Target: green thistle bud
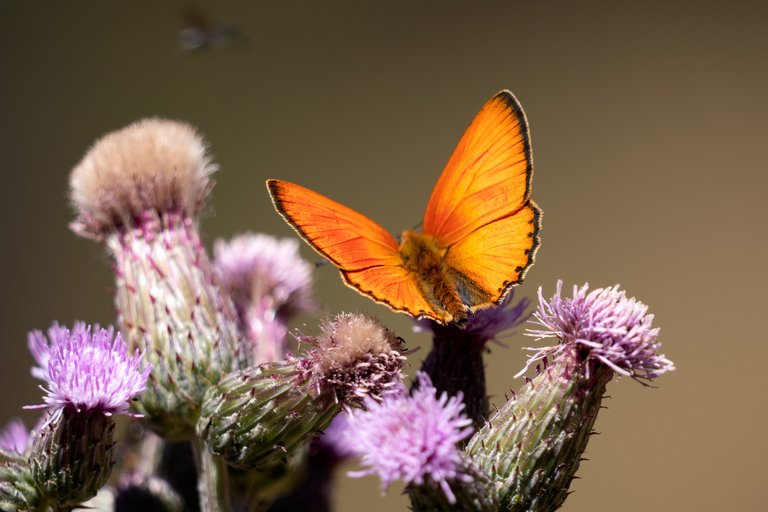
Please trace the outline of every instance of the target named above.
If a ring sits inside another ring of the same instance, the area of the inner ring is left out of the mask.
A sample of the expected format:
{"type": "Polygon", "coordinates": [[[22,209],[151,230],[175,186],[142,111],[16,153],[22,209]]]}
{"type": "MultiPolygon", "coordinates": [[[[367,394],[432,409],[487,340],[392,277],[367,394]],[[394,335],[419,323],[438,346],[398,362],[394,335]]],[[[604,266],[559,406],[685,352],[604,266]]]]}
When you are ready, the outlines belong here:
{"type": "Polygon", "coordinates": [[[401,369],[404,358],[401,354],[402,342],[377,321],[362,315],[341,314],[323,326],[323,334],[317,338],[304,337],[304,341],[316,346],[306,357],[278,363],[269,363],[229,375],[207,393],[197,431],[207,442],[214,453],[225,458],[230,465],[240,468],[267,468],[285,461],[286,457],[326,427],[344,404],[356,405],[366,396],[379,397],[401,380],[401,369]]]}
{"type": "Polygon", "coordinates": [[[0,511],[5,512],[38,510],[38,506],[41,502],[41,496],[35,484],[30,467],[25,463],[14,460],[8,460],[0,465],[0,511]]]}
{"type": "Polygon", "coordinates": [[[85,410],[79,411],[73,406],[66,406],[52,416],[48,424],[35,434],[31,459],[32,475],[36,485],[45,499],[59,507],[68,507],[76,505],[94,496],[109,478],[113,462],[114,446],[113,437],[115,425],[113,416],[104,414],[101,410],[85,410]]]}
{"type": "Polygon", "coordinates": [[[116,301],[119,323],[130,348],[146,352],[146,358],[153,366],[146,392],[141,395],[136,408],[156,431],[165,437],[184,438],[193,434],[204,392],[222,376],[236,367],[238,331],[236,312],[227,294],[222,292],[201,241],[197,226],[197,216],[212,186],[210,175],[215,169],[198,134],[189,125],[158,119],[147,119],[105,136],[95,144],[73,171],[70,178],[71,197],[79,215],[72,228],[81,235],[105,241],[113,257],[116,276],[116,301]]]}
{"type": "Polygon", "coordinates": [[[567,497],[569,488],[589,439],[608,383],[617,374],[648,381],[674,369],[674,364],[658,352],[658,328],[652,327],[653,316],[647,313],[647,306],[627,296],[617,287],[588,291],[588,286],[574,287],[573,298],[561,298],[562,285],[559,281],[556,294],[547,302],[539,291],[539,306],[532,321],[541,328],[527,333],[537,338],[556,337],[558,345],[539,349],[528,362],[541,361],[544,366],[537,366],[537,375],[515,396],[507,402],[471,440],[465,450],[495,482],[503,509],[510,511],[550,511],[559,508],[567,497]],[[547,362],[548,357],[554,358],[551,367],[547,362]]]}
{"type": "Polygon", "coordinates": [[[303,373],[298,363],[267,363],[258,367],[235,373],[227,377],[211,390],[204,404],[199,426],[201,436],[205,438],[214,453],[225,458],[230,465],[243,469],[264,468],[284,462],[287,455],[310,439],[313,434],[325,428],[341,407],[340,403],[334,401],[332,395],[317,395],[312,379],[302,378],[303,373]]]}
{"type": "Polygon", "coordinates": [[[525,385],[516,396],[512,397],[470,441],[465,450],[496,484],[503,510],[516,511],[549,511],[558,508],[567,496],[570,483],[578,467],[593,427],[607,383],[612,374],[605,371],[587,378],[577,372],[569,372],[569,362],[562,362],[546,369],[525,385]]]}

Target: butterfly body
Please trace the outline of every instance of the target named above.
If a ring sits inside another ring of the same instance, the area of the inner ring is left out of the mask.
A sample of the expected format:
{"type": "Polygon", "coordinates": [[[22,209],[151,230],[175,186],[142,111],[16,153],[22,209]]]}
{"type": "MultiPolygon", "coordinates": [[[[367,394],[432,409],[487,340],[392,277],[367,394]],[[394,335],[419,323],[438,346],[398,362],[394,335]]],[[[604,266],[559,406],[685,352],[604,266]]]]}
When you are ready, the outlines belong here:
{"type": "Polygon", "coordinates": [[[424,300],[428,302],[434,310],[441,311],[450,315],[454,321],[461,324],[466,321],[466,307],[458,293],[456,283],[452,278],[450,269],[445,263],[444,257],[448,248],[441,247],[434,237],[427,234],[410,231],[405,231],[401,236],[401,243],[399,247],[399,252],[403,261],[403,267],[411,273],[424,300]]]}
{"type": "Polygon", "coordinates": [[[522,282],[526,271],[533,263],[538,246],[541,211],[529,196],[533,167],[527,121],[520,105],[510,91],[501,91],[484,105],[464,134],[433,190],[424,215],[423,232],[403,231],[399,242],[380,225],[356,211],[302,186],[281,180],[267,180],[267,186],[276,209],[307,243],[338,267],[346,284],[395,310],[445,323],[465,323],[468,313],[500,303],[513,286],[522,282]]]}

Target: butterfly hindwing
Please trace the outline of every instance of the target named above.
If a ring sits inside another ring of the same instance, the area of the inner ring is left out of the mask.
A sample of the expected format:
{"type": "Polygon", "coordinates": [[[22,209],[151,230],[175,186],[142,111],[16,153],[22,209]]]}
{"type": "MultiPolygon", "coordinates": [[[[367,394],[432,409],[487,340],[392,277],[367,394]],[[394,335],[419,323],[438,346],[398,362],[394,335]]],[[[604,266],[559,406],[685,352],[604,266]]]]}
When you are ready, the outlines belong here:
{"type": "Polygon", "coordinates": [[[404,311],[414,316],[426,315],[438,318],[442,315],[428,303],[420,292],[415,276],[403,267],[397,240],[381,226],[365,216],[320,194],[299,185],[280,180],[267,180],[267,186],[277,210],[294,229],[317,251],[332,262],[340,271],[345,282],[352,287],[395,310],[404,311]]]}
{"type": "Polygon", "coordinates": [[[450,247],[446,253],[444,262],[454,276],[453,280],[461,296],[463,289],[467,289],[462,300],[472,309],[486,307],[501,300],[506,294],[509,288],[522,281],[526,271],[533,262],[538,245],[538,235],[540,211],[533,201],[529,200],[525,206],[514,214],[488,224],[474,231],[450,247]]]}

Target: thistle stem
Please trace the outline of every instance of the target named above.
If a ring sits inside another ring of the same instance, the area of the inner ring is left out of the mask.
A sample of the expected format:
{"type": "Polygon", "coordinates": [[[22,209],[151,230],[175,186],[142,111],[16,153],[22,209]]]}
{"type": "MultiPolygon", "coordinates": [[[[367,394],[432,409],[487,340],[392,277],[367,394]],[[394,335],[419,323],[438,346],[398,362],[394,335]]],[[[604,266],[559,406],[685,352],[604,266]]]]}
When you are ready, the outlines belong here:
{"type": "Polygon", "coordinates": [[[481,428],[487,417],[489,406],[487,394],[484,367],[482,356],[483,345],[472,342],[460,336],[451,336],[452,330],[448,329],[440,329],[435,331],[432,349],[422,365],[422,370],[429,375],[435,388],[440,392],[446,392],[452,397],[460,391],[463,395],[466,415],[472,419],[476,429],[481,428]]]}
{"type": "Polygon", "coordinates": [[[228,488],[228,467],[222,458],[214,455],[200,438],[194,438],[192,442],[198,474],[198,487],[200,508],[201,512],[231,512],[228,488]]]}

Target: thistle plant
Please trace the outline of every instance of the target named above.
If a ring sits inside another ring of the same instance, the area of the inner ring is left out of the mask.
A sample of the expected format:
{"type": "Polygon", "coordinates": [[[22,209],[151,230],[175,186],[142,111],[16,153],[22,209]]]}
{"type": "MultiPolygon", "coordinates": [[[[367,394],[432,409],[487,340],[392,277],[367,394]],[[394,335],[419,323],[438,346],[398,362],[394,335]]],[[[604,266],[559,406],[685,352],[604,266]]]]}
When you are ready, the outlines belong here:
{"type": "Polygon", "coordinates": [[[377,475],[383,492],[395,481],[403,481],[415,511],[550,511],[562,506],[590,438],[607,385],[616,375],[648,385],[675,366],[662,354],[649,309],[616,286],[591,290],[584,284],[565,297],[560,281],[550,299],[539,289],[537,307],[510,291],[497,306],[468,311],[460,324],[420,320],[413,329],[431,333],[434,343],[409,387],[402,370],[414,353],[406,342],[369,314],[339,312],[290,330],[298,313],[312,313],[322,298],[312,296],[313,265],[300,257],[297,241],[252,232],[216,242],[210,259],[201,235],[199,216],[213,187],[215,165],[201,136],[190,125],[150,118],[100,138],[71,173],[70,193],[75,211],[74,232],[104,244],[115,273],[116,328],[77,323],[71,328],[54,323],[46,333],[31,331],[27,343],[35,362],[30,375],[42,382],[43,398],[28,408],[42,412],[31,432],[17,419],[0,432],[0,510],[68,511],[80,506],[98,510],[226,511],[233,510],[332,510],[336,469],[343,460],[359,465],[349,476],[377,475]],[[518,390],[492,412],[483,371],[490,343],[517,345],[510,336],[528,323],[527,336],[553,343],[533,348],[528,364],[508,380],[519,379],[518,390]],[[116,434],[116,417],[125,416],[132,437],[116,434]],[[194,471],[179,460],[180,453],[192,453],[194,471]]]}

